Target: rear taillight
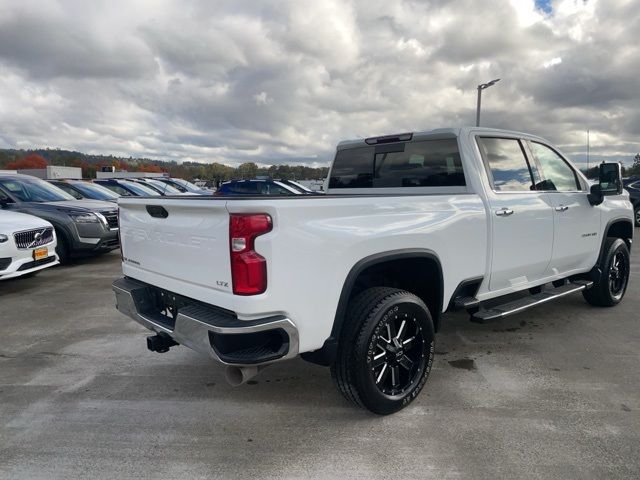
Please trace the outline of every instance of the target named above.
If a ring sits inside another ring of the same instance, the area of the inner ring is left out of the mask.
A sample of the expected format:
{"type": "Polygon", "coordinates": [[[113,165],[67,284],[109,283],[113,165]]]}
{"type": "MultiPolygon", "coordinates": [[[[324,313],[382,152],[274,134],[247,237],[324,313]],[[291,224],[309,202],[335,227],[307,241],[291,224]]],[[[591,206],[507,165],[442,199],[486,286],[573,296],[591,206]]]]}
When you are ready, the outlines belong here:
{"type": "Polygon", "coordinates": [[[229,231],[232,281],[234,294],[241,295],[256,295],[264,292],[267,287],[267,273],[266,260],[254,250],[254,242],[255,238],[272,230],[272,221],[270,216],[266,214],[231,214],[229,231]]]}

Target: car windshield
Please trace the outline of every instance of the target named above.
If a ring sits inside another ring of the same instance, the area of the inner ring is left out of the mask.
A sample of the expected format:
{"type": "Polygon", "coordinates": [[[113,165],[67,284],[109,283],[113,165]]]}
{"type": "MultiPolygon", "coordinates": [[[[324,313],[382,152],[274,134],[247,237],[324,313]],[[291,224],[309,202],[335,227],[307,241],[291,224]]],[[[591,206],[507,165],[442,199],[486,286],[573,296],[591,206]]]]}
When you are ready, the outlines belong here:
{"type": "Polygon", "coordinates": [[[192,183],[182,179],[173,178],[169,180],[171,183],[175,183],[182,187],[184,189],[189,192],[198,193],[200,193],[204,190],[192,183]]]}
{"type": "Polygon", "coordinates": [[[299,194],[303,193],[303,191],[291,185],[278,181],[274,181],[273,183],[285,189],[288,193],[295,194],[299,194]]]}
{"type": "Polygon", "coordinates": [[[150,179],[146,179],[145,182],[148,183],[159,190],[165,195],[176,195],[182,193],[178,189],[166,183],[156,180],[150,179]]]}
{"type": "Polygon", "coordinates": [[[161,194],[149,187],[142,185],[138,183],[127,181],[120,181],[124,186],[138,196],[158,196],[161,194]]]}
{"type": "Polygon", "coordinates": [[[90,183],[86,182],[75,182],[71,184],[85,196],[89,198],[103,200],[113,200],[119,198],[119,195],[112,191],[108,189],[97,184],[90,183]]]}
{"type": "Polygon", "coordinates": [[[2,187],[11,195],[20,201],[27,202],[41,202],[58,201],[75,200],[73,197],[59,188],[49,183],[34,177],[34,178],[19,177],[8,179],[9,178],[0,179],[0,187],[2,187]]]}
{"type": "Polygon", "coordinates": [[[303,192],[309,193],[313,193],[313,191],[305,186],[295,181],[291,180],[286,180],[286,184],[291,186],[303,192]]]}

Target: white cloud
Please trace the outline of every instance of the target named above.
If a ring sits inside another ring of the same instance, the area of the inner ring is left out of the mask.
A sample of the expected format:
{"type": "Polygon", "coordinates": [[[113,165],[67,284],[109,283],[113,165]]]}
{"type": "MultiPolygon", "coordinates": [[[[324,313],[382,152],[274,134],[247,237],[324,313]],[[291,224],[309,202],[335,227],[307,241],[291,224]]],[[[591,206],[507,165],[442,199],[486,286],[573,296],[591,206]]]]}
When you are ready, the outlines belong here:
{"type": "Polygon", "coordinates": [[[549,68],[551,67],[559,64],[562,63],[562,58],[560,57],[555,57],[543,63],[543,67],[545,68],[549,68]]]}
{"type": "Polygon", "coordinates": [[[262,164],[289,162],[316,164],[329,162],[335,145],[340,139],[474,123],[476,85],[494,78],[503,79],[483,95],[483,124],[529,131],[545,136],[581,160],[586,127],[601,144],[593,155],[632,157],[640,147],[640,97],[636,94],[640,52],[635,34],[640,16],[634,0],[556,0],[550,14],[542,14],[533,0],[453,0],[449,2],[358,0],[303,2],[296,0],[270,0],[246,3],[233,0],[97,2],[58,1],[34,2],[0,2],[0,147],[49,146],[101,153],[236,163],[253,160],[262,164]]]}
{"type": "Polygon", "coordinates": [[[254,99],[256,103],[256,105],[268,105],[272,103],[273,103],[273,99],[269,97],[267,93],[263,91],[253,96],[254,99]]]}

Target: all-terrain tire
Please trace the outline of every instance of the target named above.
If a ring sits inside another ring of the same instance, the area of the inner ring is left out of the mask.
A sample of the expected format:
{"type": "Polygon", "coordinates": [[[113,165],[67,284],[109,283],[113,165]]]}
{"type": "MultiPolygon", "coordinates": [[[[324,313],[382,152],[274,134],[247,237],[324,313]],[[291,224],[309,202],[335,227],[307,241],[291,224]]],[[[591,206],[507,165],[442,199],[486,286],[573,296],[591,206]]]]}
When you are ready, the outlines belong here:
{"type": "Polygon", "coordinates": [[[64,265],[68,263],[70,259],[70,248],[69,243],[64,233],[60,231],[56,230],[57,241],[56,252],[58,256],[60,264],[64,265]]]}
{"type": "Polygon", "coordinates": [[[624,296],[628,283],[630,268],[630,257],[629,250],[626,243],[621,238],[607,238],[599,265],[601,273],[590,289],[583,291],[583,295],[586,301],[592,305],[597,306],[610,307],[618,304],[624,296]]]}
{"type": "Polygon", "coordinates": [[[431,368],[434,352],[434,329],[431,314],[422,300],[413,294],[399,289],[384,287],[375,287],[366,290],[357,295],[348,306],[343,331],[339,342],[336,361],[331,367],[332,377],[338,389],[346,399],[377,414],[386,415],[402,409],[415,399],[424,386],[431,368]]]}

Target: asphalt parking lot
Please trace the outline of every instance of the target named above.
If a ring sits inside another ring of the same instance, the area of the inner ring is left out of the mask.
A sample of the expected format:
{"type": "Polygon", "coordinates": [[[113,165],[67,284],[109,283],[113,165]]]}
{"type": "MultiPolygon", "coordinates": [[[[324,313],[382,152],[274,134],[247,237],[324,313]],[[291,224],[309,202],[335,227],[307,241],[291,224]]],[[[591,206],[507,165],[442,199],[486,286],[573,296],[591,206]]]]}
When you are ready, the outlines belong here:
{"type": "Polygon", "coordinates": [[[248,384],[235,388],[226,385],[223,368],[182,346],[162,355],[146,351],[146,330],[116,311],[110,285],[120,270],[118,252],[68,266],[45,270],[34,278],[0,282],[2,341],[0,345],[0,479],[170,478],[394,478],[463,478],[484,479],[509,478],[607,479],[640,477],[640,269],[635,255],[629,289],[622,305],[612,309],[590,308],[579,294],[491,325],[472,325],[464,314],[447,315],[437,340],[436,361],[426,389],[410,407],[390,417],[379,417],[349,406],[334,388],[328,370],[299,360],[272,366],[248,384]]]}

